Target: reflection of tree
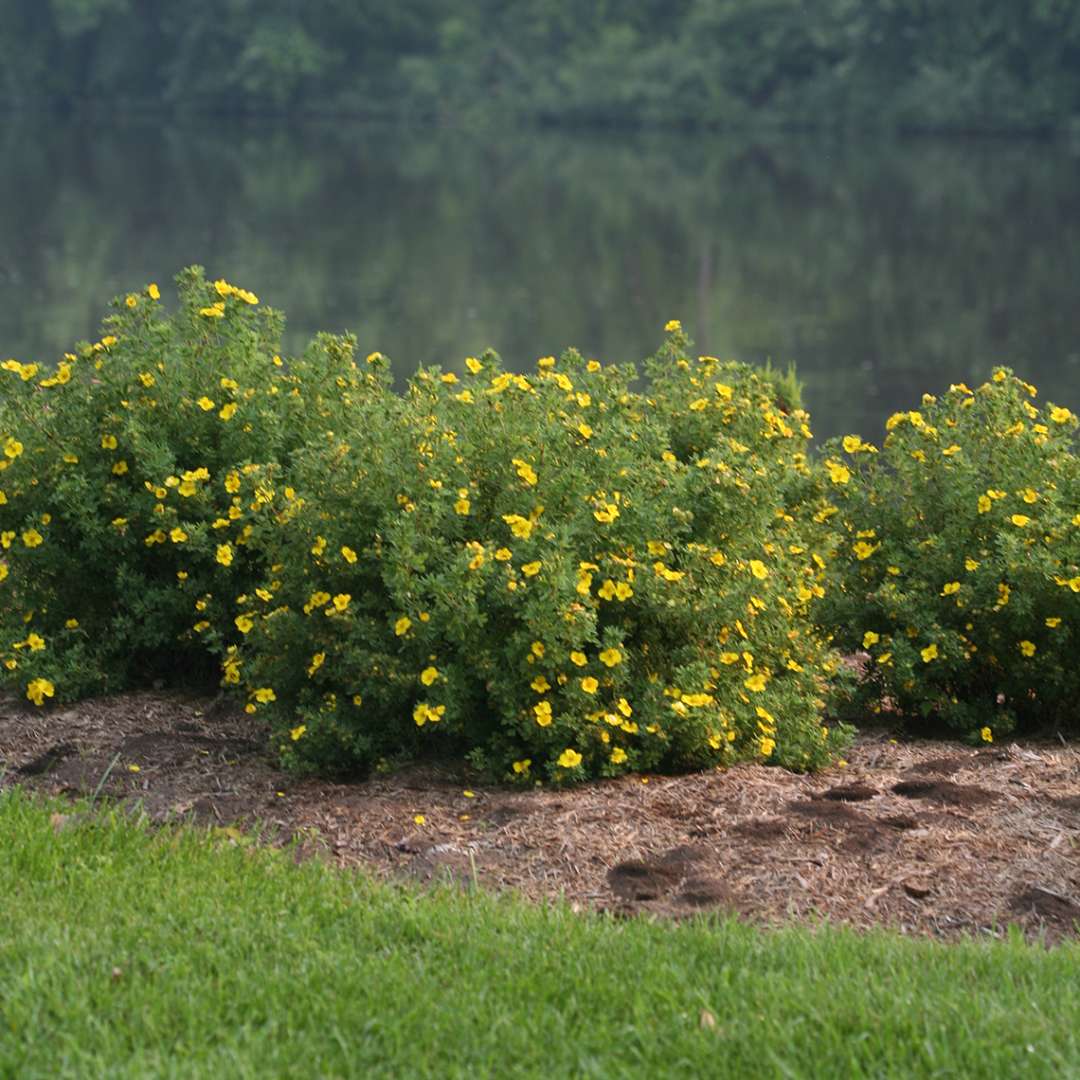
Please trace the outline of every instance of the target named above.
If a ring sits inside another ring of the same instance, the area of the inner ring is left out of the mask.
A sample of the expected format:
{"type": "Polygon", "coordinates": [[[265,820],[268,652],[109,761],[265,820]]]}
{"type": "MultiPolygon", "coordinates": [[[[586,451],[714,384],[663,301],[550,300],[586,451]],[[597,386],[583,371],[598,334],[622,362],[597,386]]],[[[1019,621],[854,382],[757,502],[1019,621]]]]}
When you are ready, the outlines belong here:
{"type": "Polygon", "coordinates": [[[761,141],[711,138],[531,135],[354,129],[324,123],[286,128],[255,125],[170,127],[135,121],[104,130],[7,131],[0,153],[19,166],[0,175],[0,352],[45,360],[78,337],[92,335],[107,297],[196,262],[253,288],[289,314],[293,348],[315,329],[355,328],[364,347],[383,349],[407,369],[422,361],[452,364],[490,344],[518,365],[571,343],[608,360],[637,359],[654,346],[665,319],[679,316],[712,354],[797,363],[820,431],[874,430],[884,412],[948,381],[982,376],[994,362],[1008,362],[1074,406],[1080,389],[1080,319],[1071,290],[1080,270],[1080,200],[1073,159],[1050,145],[761,141]]]}

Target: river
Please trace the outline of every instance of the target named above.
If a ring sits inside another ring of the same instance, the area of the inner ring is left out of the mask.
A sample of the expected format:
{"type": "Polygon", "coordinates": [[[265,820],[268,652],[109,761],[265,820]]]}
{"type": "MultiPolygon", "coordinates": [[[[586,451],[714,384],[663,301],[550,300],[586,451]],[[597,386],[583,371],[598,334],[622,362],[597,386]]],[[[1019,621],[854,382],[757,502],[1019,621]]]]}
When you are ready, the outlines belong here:
{"type": "Polygon", "coordinates": [[[296,351],[315,330],[354,330],[363,352],[382,350],[403,378],[422,362],[458,369],[464,357],[493,345],[516,370],[569,345],[605,361],[639,360],[657,347],[667,320],[680,318],[702,353],[797,367],[818,436],[854,431],[874,439],[888,413],[959,380],[974,382],[1002,362],[1039,386],[1043,396],[1080,410],[1080,147],[1035,141],[926,138],[898,141],[708,134],[575,134],[486,128],[476,131],[389,128],[326,120],[283,123],[129,118],[110,122],[8,117],[0,138],[0,355],[48,363],[77,340],[93,337],[112,296],[158,281],[168,301],[170,277],[191,262],[250,289],[289,317],[287,348],[296,351]]]}

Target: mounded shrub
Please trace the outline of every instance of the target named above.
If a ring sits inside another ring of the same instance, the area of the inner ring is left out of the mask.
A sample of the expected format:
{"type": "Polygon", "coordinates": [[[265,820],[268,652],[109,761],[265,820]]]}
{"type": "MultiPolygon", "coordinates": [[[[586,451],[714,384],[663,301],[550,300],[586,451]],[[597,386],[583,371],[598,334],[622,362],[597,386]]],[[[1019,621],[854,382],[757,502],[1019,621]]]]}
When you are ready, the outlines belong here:
{"type": "MultiPolygon", "coordinates": [[[[681,328],[671,323],[669,340],[649,365],[649,392],[634,390],[635,369],[589,362],[573,351],[540,360],[529,376],[506,373],[493,353],[467,359],[461,373],[422,368],[399,396],[376,375],[366,396],[293,457],[250,538],[269,574],[237,613],[245,643],[227,659],[227,678],[243,682],[249,710],[269,715],[283,760],[302,768],[362,767],[432,748],[467,750],[476,766],[511,779],[573,779],[650,768],[693,768],[753,757],[807,770],[824,764],[847,742],[848,730],[822,724],[823,693],[836,661],[808,618],[821,586],[827,544],[808,466],[806,414],[783,410],[776,379],[739,364],[689,358],[681,328]]],[[[386,360],[373,353],[365,367],[380,373],[386,360]]]]}
{"type": "Polygon", "coordinates": [[[267,475],[295,447],[307,441],[319,414],[302,385],[330,386],[335,403],[348,393],[350,378],[357,378],[348,339],[318,338],[302,359],[286,367],[279,354],[282,318],[259,304],[254,294],[221,281],[208,283],[196,267],[179,275],[179,309],[167,312],[156,284],[117,300],[99,341],[80,346],[48,371],[10,358],[0,368],[0,680],[40,704],[147,682],[156,676],[219,677],[216,657],[242,636],[234,625],[234,597],[252,589],[265,574],[249,543],[252,525],[265,504],[267,475]]]}
{"type": "Polygon", "coordinates": [[[851,434],[824,447],[824,466],[844,539],[833,567],[838,581],[822,603],[821,618],[843,649],[868,653],[861,682],[850,703],[856,711],[888,707],[902,714],[989,740],[1016,727],[1052,724],[1080,730],[1080,666],[1077,662],[1080,615],[1080,470],[1075,450],[1077,417],[1065,407],[1036,404],[1036,389],[1002,368],[974,392],[960,383],[939,397],[924,396],[921,409],[893,414],[880,450],[851,434]]]}

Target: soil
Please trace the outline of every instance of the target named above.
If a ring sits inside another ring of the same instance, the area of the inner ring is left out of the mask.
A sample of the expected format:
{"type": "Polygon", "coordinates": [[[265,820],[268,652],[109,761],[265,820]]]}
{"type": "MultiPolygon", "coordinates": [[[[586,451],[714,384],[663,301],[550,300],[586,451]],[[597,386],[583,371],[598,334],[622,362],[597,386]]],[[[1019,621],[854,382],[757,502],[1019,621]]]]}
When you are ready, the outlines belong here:
{"type": "MultiPolygon", "coordinates": [[[[900,740],[881,729],[860,734],[844,766],[809,776],[751,764],[683,776],[629,776],[568,789],[518,789],[482,784],[462,765],[424,765],[353,782],[293,778],[274,767],[260,724],[228,703],[165,693],[134,693],[48,710],[0,698],[0,787],[16,785],[44,794],[90,797],[142,811],[154,822],[186,821],[218,829],[227,840],[244,841],[239,829],[254,830],[264,843],[291,844],[297,858],[315,855],[386,878],[516,891],[537,902],[563,896],[577,909],[677,918],[710,911],[732,913],[757,924],[837,922],[861,928],[887,926],[908,934],[949,938],[1003,934],[1009,924],[1051,943],[1080,931],[1080,746],[1046,741],[972,749],[956,743],[900,740]]],[[[77,815],[54,814],[57,829],[79,820],[77,815]]]]}

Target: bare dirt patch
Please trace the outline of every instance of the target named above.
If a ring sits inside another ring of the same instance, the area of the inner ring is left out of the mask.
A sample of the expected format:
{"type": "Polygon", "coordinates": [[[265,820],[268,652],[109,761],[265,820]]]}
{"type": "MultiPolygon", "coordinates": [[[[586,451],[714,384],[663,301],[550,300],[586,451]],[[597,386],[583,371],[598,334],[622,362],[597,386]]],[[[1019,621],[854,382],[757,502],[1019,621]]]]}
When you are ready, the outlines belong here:
{"type": "Polygon", "coordinates": [[[964,934],[1000,934],[1010,922],[1052,940],[1074,935],[1080,897],[1080,746],[1045,743],[1014,744],[977,753],[956,743],[893,740],[880,731],[861,734],[846,766],[811,777],[751,764],[683,776],[630,776],[569,790],[512,788],[482,784],[461,765],[423,765],[354,782],[294,779],[276,769],[257,722],[222,702],[145,692],[42,711],[18,701],[0,701],[0,785],[139,806],[155,821],[182,820],[217,828],[254,827],[268,843],[296,842],[298,854],[319,852],[341,866],[358,866],[375,875],[423,882],[445,880],[518,892],[538,901],[562,896],[580,908],[678,918],[706,911],[731,912],[759,924],[823,918],[860,927],[886,925],[907,933],[953,938],[964,934]]]}
{"type": "Polygon", "coordinates": [[[965,807],[974,807],[997,801],[999,794],[976,785],[962,785],[947,781],[937,781],[921,780],[919,781],[904,781],[893,785],[892,791],[907,798],[927,800],[950,806],[965,807]]]}

